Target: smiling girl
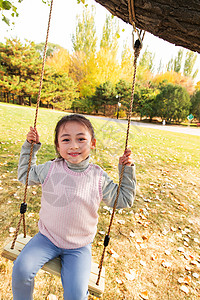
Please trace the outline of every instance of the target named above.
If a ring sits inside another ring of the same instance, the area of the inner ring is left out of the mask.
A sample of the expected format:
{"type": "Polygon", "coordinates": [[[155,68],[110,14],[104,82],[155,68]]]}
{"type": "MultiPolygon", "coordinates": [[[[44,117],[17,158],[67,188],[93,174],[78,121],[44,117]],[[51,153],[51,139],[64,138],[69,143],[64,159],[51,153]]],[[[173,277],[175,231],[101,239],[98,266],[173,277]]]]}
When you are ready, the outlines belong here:
{"type": "MultiPolygon", "coordinates": [[[[39,214],[40,218],[38,223],[39,231],[24,248],[14,263],[12,280],[13,300],[33,300],[34,278],[39,269],[47,262],[52,259],[59,256],[61,259],[61,279],[64,291],[64,300],[81,300],[88,299],[88,286],[91,264],[91,246],[97,230],[98,216],[98,209],[102,199],[108,206],[113,207],[117,192],[118,185],[113,182],[106,173],[97,165],[89,163],[90,157],[90,151],[96,147],[96,141],[93,128],[89,120],[81,115],[74,114],[65,116],[57,123],[55,130],[55,138],[54,143],[58,158],[40,165],[36,165],[36,156],[37,152],[41,146],[37,130],[31,127],[21,151],[18,170],[18,177],[21,182],[25,183],[26,179],[31,143],[34,142],[34,147],[28,185],[42,184],[41,210],[39,214]]],[[[117,208],[131,207],[134,201],[136,181],[135,176],[135,167],[131,156],[131,152],[128,148],[120,159],[119,157],[119,172],[123,163],[125,166],[124,174],[118,200],[117,208]]]]}

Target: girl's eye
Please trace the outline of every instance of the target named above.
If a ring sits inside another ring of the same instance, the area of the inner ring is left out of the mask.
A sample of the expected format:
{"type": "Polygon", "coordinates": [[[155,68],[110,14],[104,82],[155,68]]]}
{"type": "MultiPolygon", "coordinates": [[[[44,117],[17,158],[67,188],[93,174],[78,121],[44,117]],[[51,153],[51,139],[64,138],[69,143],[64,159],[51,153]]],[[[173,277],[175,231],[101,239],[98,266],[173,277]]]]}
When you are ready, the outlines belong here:
{"type": "Polygon", "coordinates": [[[86,139],[84,138],[79,138],[79,141],[84,141],[86,139]]]}
{"type": "Polygon", "coordinates": [[[69,139],[63,139],[63,142],[69,142],[69,139]]]}

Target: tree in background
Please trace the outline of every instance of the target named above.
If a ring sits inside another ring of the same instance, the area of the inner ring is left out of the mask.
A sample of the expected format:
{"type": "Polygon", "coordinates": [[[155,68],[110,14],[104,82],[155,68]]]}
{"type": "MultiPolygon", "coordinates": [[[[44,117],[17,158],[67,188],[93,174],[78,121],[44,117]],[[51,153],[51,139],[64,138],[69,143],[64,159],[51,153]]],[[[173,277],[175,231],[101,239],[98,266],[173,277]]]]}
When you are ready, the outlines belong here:
{"type": "Polygon", "coordinates": [[[122,52],[121,57],[121,62],[120,75],[121,79],[126,81],[128,82],[132,82],[133,74],[133,68],[134,54],[133,49],[130,49],[127,44],[128,43],[124,43],[122,52]]]}
{"type": "MultiPolygon", "coordinates": [[[[92,90],[93,82],[89,81],[87,77],[91,77],[90,72],[89,62],[93,61],[95,57],[96,50],[97,44],[97,40],[95,24],[95,9],[93,5],[91,12],[86,6],[84,9],[82,15],[77,17],[78,19],[76,27],[76,33],[72,35],[72,42],[74,51],[70,58],[69,75],[78,85],[79,93],[80,91],[80,96],[83,99],[90,96],[93,93],[88,93],[89,91],[88,85],[90,85],[92,90]]],[[[95,88],[93,88],[94,93],[95,88]]]]}
{"type": "Polygon", "coordinates": [[[174,64],[173,71],[175,71],[176,73],[180,73],[182,64],[183,55],[183,51],[181,48],[178,52],[177,57],[176,56],[174,60],[174,64]]]}
{"type": "Polygon", "coordinates": [[[196,90],[200,90],[200,82],[199,80],[196,84],[195,88],[196,90]]]}
{"type": "Polygon", "coordinates": [[[119,22],[115,19],[113,19],[111,15],[107,15],[106,18],[103,28],[102,38],[100,43],[100,47],[110,49],[116,56],[118,49],[118,40],[120,36],[119,33],[119,22]]]}
{"type": "Polygon", "coordinates": [[[196,71],[193,70],[194,68],[195,63],[197,58],[197,54],[191,51],[187,51],[186,56],[184,67],[184,68],[183,72],[185,76],[189,77],[193,77],[191,78],[195,79],[198,73],[198,69],[194,70],[196,71]]]}
{"type": "Polygon", "coordinates": [[[86,59],[86,55],[84,52],[80,52],[76,51],[70,56],[69,69],[69,75],[74,81],[77,84],[78,90],[80,93],[80,97],[83,97],[82,85],[85,81],[88,73],[87,69],[87,65],[88,61],[86,59]]]}
{"type": "Polygon", "coordinates": [[[77,87],[73,80],[65,73],[56,71],[49,67],[46,71],[45,73],[42,92],[41,95],[41,102],[49,107],[49,106],[63,110],[69,109],[71,106],[74,100],[78,98],[79,95],[77,91],[77,87]]]}
{"type": "Polygon", "coordinates": [[[159,92],[157,95],[155,99],[155,104],[157,108],[157,116],[162,118],[163,121],[164,119],[168,122],[174,121],[179,123],[179,122],[183,120],[188,116],[191,104],[189,95],[185,88],[181,87],[181,86],[163,82],[159,87],[159,92]]]}
{"type": "Polygon", "coordinates": [[[187,77],[192,77],[190,78],[195,79],[198,73],[198,69],[197,68],[194,72],[194,66],[197,58],[197,54],[191,51],[187,51],[185,57],[184,61],[183,58],[183,49],[180,49],[178,52],[177,56],[174,58],[172,57],[168,63],[167,66],[167,72],[173,72],[180,73],[182,68],[183,72],[183,75],[187,77]]]}
{"type": "Polygon", "coordinates": [[[167,72],[174,72],[178,73],[180,72],[182,67],[183,51],[181,48],[178,52],[177,56],[174,59],[173,56],[167,64],[167,72]]]}
{"type": "MultiPolygon", "coordinates": [[[[56,52],[62,48],[61,46],[57,44],[51,43],[48,42],[47,47],[46,58],[47,58],[51,57],[54,53],[55,52],[56,52]]],[[[41,60],[43,58],[44,52],[45,43],[43,42],[40,43],[35,45],[35,49],[39,52],[41,60]]]]}
{"type": "Polygon", "coordinates": [[[134,96],[134,104],[133,102],[134,111],[139,115],[141,120],[142,120],[143,117],[149,118],[151,122],[153,118],[153,117],[158,116],[157,113],[156,96],[158,93],[158,91],[156,87],[153,83],[150,83],[146,86],[138,84],[136,86],[134,96]]]}
{"type": "Polygon", "coordinates": [[[149,81],[151,81],[153,77],[153,73],[155,66],[154,67],[155,54],[154,54],[149,51],[148,52],[148,48],[146,48],[142,56],[139,61],[137,69],[136,78],[138,82],[144,86],[144,85],[147,86],[149,81]]]}
{"type": "Polygon", "coordinates": [[[117,83],[115,87],[116,93],[118,96],[118,102],[119,100],[122,106],[121,109],[124,109],[127,114],[129,111],[129,104],[131,99],[132,85],[131,83],[122,79],[120,79],[117,83]]]}
{"type": "Polygon", "coordinates": [[[147,47],[144,52],[142,56],[139,61],[139,66],[144,69],[149,70],[151,72],[153,72],[155,67],[154,66],[155,56],[155,52],[154,54],[149,51],[148,52],[148,47],[147,47]]]}
{"type": "Polygon", "coordinates": [[[198,118],[199,123],[200,121],[200,89],[198,89],[198,91],[197,89],[193,95],[192,94],[191,101],[191,106],[190,113],[192,113],[197,120],[198,118]]]}
{"type": "Polygon", "coordinates": [[[103,29],[101,42],[101,46],[98,52],[96,52],[96,30],[94,24],[94,16],[92,19],[91,13],[85,8],[82,18],[79,17],[76,29],[76,35],[73,35],[72,40],[74,51],[71,57],[71,61],[69,70],[69,74],[78,85],[82,101],[86,101],[87,98],[90,104],[90,97],[95,93],[96,87],[108,80],[114,84],[119,80],[119,71],[120,67],[116,57],[118,45],[118,36],[119,28],[116,23],[112,24],[111,17],[107,17],[103,29]],[[89,29],[90,35],[85,37],[89,29]]]}
{"type": "MultiPolygon", "coordinates": [[[[30,106],[32,101],[36,103],[36,97],[38,93],[42,63],[38,52],[35,48],[35,44],[27,41],[25,45],[18,40],[14,39],[15,40],[7,40],[5,45],[0,43],[0,66],[1,64],[0,73],[1,79],[0,83],[1,91],[7,94],[7,102],[9,102],[9,96],[16,97],[19,99],[19,104],[24,104],[26,98],[28,98],[30,106]]],[[[71,78],[69,78],[68,74],[54,62],[46,66],[43,83],[43,87],[41,95],[41,101],[44,105],[56,107],[60,109],[69,109],[73,100],[78,97],[77,86],[71,78]]]]}
{"type": "Polygon", "coordinates": [[[78,16],[77,17],[76,35],[72,34],[72,40],[73,48],[74,52],[81,52],[85,53],[86,57],[86,59],[90,57],[91,54],[96,52],[97,40],[95,24],[95,9],[93,5],[91,13],[86,6],[84,9],[82,15],[82,17],[78,16]]]}
{"type": "Polygon", "coordinates": [[[179,85],[186,88],[187,91],[191,96],[194,92],[194,84],[192,79],[190,78],[192,77],[187,77],[181,74],[180,72],[178,73],[174,71],[167,71],[167,72],[155,75],[153,79],[151,80],[157,85],[158,85],[164,81],[170,83],[177,85],[179,85]]]}
{"type": "Polygon", "coordinates": [[[70,65],[71,57],[68,51],[65,49],[61,47],[59,48],[60,49],[56,48],[57,50],[55,51],[47,58],[46,65],[50,66],[59,72],[63,72],[64,73],[69,74],[69,69],[70,65]]]}
{"type": "Polygon", "coordinates": [[[1,43],[0,50],[0,58],[2,69],[3,74],[2,79],[0,85],[5,93],[10,94],[16,94],[19,98],[19,104],[24,104],[24,97],[29,97],[29,103],[32,96],[36,95],[38,89],[39,83],[39,79],[41,67],[41,63],[38,52],[35,50],[35,46],[33,42],[27,42],[24,46],[19,40],[15,39],[11,40],[7,39],[5,45],[1,43]]]}
{"type": "Polygon", "coordinates": [[[119,102],[118,101],[116,97],[116,92],[115,87],[110,81],[106,81],[108,82],[105,82],[96,87],[96,89],[95,93],[91,98],[96,112],[97,114],[99,110],[102,106],[104,115],[106,115],[106,106],[111,105],[115,105],[119,102]]]}

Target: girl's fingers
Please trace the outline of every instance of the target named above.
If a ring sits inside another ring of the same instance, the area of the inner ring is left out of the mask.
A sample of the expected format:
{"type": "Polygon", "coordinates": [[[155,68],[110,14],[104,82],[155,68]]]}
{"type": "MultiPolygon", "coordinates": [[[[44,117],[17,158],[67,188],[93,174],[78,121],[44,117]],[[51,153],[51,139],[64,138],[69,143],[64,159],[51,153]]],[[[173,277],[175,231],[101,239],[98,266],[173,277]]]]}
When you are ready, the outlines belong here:
{"type": "Polygon", "coordinates": [[[123,156],[119,158],[119,164],[129,165],[129,166],[134,164],[133,160],[131,156],[131,152],[132,153],[130,149],[126,149],[124,152],[123,156]]]}
{"type": "Polygon", "coordinates": [[[27,139],[31,144],[31,142],[38,143],[39,143],[39,136],[36,128],[34,128],[31,126],[30,125],[30,130],[27,135],[27,139]]]}

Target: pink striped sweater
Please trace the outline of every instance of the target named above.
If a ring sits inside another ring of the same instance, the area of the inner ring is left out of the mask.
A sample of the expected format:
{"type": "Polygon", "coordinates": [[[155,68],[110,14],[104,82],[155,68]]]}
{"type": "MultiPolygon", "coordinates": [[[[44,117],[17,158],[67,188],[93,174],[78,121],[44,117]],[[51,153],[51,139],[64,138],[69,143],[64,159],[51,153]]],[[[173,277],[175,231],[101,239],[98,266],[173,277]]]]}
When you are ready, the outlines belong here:
{"type": "Polygon", "coordinates": [[[103,170],[97,165],[90,164],[88,168],[84,171],[79,173],[75,172],[68,168],[66,163],[62,160],[55,160],[51,165],[47,176],[42,186],[42,194],[40,214],[39,227],[40,232],[50,239],[55,245],[61,248],[70,249],[78,248],[86,245],[92,242],[96,233],[98,220],[98,210],[100,202],[102,198],[102,174],[103,170]]]}

